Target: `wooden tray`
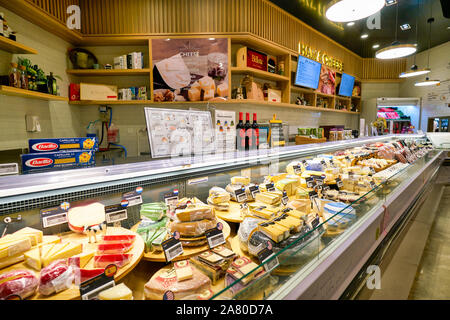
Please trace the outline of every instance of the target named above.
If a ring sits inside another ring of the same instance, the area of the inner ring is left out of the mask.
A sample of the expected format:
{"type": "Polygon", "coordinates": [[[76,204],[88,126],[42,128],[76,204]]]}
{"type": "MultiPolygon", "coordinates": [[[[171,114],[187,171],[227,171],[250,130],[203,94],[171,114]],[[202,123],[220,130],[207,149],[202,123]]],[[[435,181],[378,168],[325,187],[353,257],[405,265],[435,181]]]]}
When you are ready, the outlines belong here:
{"type": "MultiPolygon", "coordinates": [[[[132,249],[126,253],[133,254],[131,261],[128,264],[121,268],[119,268],[117,273],[115,276],[115,281],[118,281],[128,274],[139,262],[143,256],[145,245],[143,240],[139,235],[134,232],[124,228],[108,227],[106,234],[127,234],[136,235],[135,241],[132,249]]],[[[26,298],[32,300],[73,300],[80,299],[79,287],[72,283],[72,287],[59,293],[48,296],[44,296],[38,293],[38,292],[31,297],[26,298]]],[[[95,243],[91,244],[87,236],[83,234],[71,232],[60,234],[57,235],[61,237],[62,242],[75,242],[83,244],[83,251],[88,250],[95,250],[97,246],[95,243]]],[[[23,262],[1,269],[0,273],[4,273],[15,270],[24,269],[33,271],[39,279],[40,272],[30,268],[23,262]]],[[[93,257],[85,267],[87,269],[92,269],[94,261],[93,257]]]]}
{"type": "Polygon", "coordinates": [[[317,139],[304,136],[295,135],[295,141],[296,145],[310,144],[313,143],[323,143],[327,141],[327,139],[325,138],[317,138],[317,139]]]}
{"type": "MultiPolygon", "coordinates": [[[[183,249],[184,253],[173,260],[174,261],[183,260],[189,258],[209,249],[208,243],[204,245],[195,247],[184,247],[183,249]]],[[[156,262],[166,262],[164,253],[161,251],[156,252],[143,253],[143,260],[151,261],[156,262]]],[[[218,218],[218,221],[222,222],[223,226],[223,233],[226,240],[230,235],[231,229],[229,225],[224,221],[218,218]]],[[[131,230],[136,231],[139,224],[133,226],[131,230]]],[[[143,239],[140,236],[138,237],[143,239]]]]}

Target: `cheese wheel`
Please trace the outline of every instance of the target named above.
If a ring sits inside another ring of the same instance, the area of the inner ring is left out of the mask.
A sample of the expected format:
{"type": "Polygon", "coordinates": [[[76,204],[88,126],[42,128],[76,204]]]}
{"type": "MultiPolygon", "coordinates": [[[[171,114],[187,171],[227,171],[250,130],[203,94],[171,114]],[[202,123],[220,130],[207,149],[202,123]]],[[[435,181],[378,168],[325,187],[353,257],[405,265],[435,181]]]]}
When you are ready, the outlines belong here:
{"type": "Polygon", "coordinates": [[[104,205],[100,203],[93,203],[89,205],[76,207],[69,209],[68,214],[68,223],[69,227],[72,231],[80,233],[84,232],[84,227],[99,225],[105,221],[105,212],[104,205]]]}

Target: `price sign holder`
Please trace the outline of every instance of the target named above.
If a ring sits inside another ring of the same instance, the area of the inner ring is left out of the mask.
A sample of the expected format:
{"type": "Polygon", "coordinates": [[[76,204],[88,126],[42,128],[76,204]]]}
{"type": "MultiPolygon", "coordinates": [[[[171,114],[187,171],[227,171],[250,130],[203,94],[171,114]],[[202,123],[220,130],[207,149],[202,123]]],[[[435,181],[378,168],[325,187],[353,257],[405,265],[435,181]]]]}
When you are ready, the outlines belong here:
{"type": "Polygon", "coordinates": [[[271,244],[267,247],[266,247],[259,252],[257,254],[258,258],[260,262],[263,266],[266,272],[270,272],[280,265],[279,264],[278,257],[277,258],[272,250],[271,245],[271,244]]]}
{"type": "Polygon", "coordinates": [[[255,185],[254,186],[250,186],[249,189],[250,193],[251,193],[253,198],[255,198],[256,194],[260,193],[259,186],[255,185]]]}
{"type": "Polygon", "coordinates": [[[128,219],[128,215],[126,207],[128,206],[128,201],[124,200],[119,204],[109,205],[110,206],[105,206],[105,212],[106,222],[114,224],[115,227],[120,227],[121,225],[120,221],[128,219]]]}
{"type": "Polygon", "coordinates": [[[374,175],[376,172],[374,168],[375,167],[370,167],[370,171],[371,175],[374,175]]]}
{"type": "Polygon", "coordinates": [[[289,197],[287,195],[286,191],[283,191],[283,195],[281,201],[284,206],[286,206],[289,201],[289,197]]]}
{"type": "Polygon", "coordinates": [[[98,300],[98,294],[102,291],[115,286],[114,276],[117,272],[118,267],[114,264],[109,264],[105,269],[103,273],[84,282],[80,284],[79,288],[80,292],[81,300],[98,300]]]}
{"type": "Polygon", "coordinates": [[[266,190],[269,192],[271,192],[275,191],[275,188],[273,183],[268,183],[270,184],[266,184],[266,190]]]}
{"type": "Polygon", "coordinates": [[[141,192],[137,191],[130,191],[132,192],[127,192],[122,194],[122,199],[127,200],[128,200],[129,204],[127,205],[130,207],[142,204],[143,203],[142,194],[141,195],[142,191],[141,192]]]}
{"type": "Polygon", "coordinates": [[[223,226],[221,222],[218,222],[217,226],[214,228],[210,229],[205,232],[206,237],[209,248],[212,249],[217,246],[223,244],[227,243],[223,234],[223,226]]]}
{"type": "Polygon", "coordinates": [[[301,166],[299,165],[294,165],[293,168],[295,174],[301,174],[302,172],[301,166]]]}
{"type": "Polygon", "coordinates": [[[171,261],[176,257],[183,254],[183,248],[181,243],[179,239],[180,237],[179,233],[175,232],[173,236],[167,240],[163,241],[161,245],[165,256],[166,262],[170,262],[171,261]]]}
{"type": "Polygon", "coordinates": [[[70,206],[68,203],[63,203],[61,206],[44,209],[40,210],[40,212],[41,224],[44,229],[67,223],[68,221],[67,213],[70,206]]]}
{"type": "Polygon", "coordinates": [[[246,188],[239,188],[241,189],[236,189],[234,190],[235,194],[236,200],[238,203],[241,203],[247,200],[248,199],[247,196],[245,189],[246,188]]]}
{"type": "Polygon", "coordinates": [[[310,193],[309,191],[309,196],[311,203],[311,208],[313,208],[313,203],[316,204],[316,208],[317,206],[318,208],[316,200],[317,197],[318,199],[318,195],[316,191],[311,191],[310,193]]]}
{"type": "Polygon", "coordinates": [[[314,188],[314,187],[316,183],[316,182],[313,177],[307,177],[306,179],[305,177],[306,184],[308,188],[314,188]]]}
{"type": "Polygon", "coordinates": [[[339,190],[343,187],[343,183],[341,179],[340,178],[336,178],[336,184],[339,190]]]}

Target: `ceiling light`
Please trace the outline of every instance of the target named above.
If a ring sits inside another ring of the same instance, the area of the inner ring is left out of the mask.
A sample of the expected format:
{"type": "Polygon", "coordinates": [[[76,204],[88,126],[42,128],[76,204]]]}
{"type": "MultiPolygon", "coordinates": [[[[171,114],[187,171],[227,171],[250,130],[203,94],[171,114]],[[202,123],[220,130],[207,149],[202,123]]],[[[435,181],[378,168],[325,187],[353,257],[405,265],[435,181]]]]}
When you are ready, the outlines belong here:
{"type": "Polygon", "coordinates": [[[401,78],[406,78],[413,77],[426,74],[432,71],[428,68],[420,69],[418,69],[417,65],[412,65],[409,71],[403,72],[398,76],[401,78]]]}
{"type": "Polygon", "coordinates": [[[381,45],[377,44],[375,44],[371,47],[375,49],[379,47],[381,45]]]}
{"type": "Polygon", "coordinates": [[[207,38],[212,41],[216,39],[214,38],[207,38]]]}
{"type": "Polygon", "coordinates": [[[400,26],[400,27],[402,31],[405,31],[411,29],[411,26],[407,23],[400,26]]]}
{"type": "Polygon", "coordinates": [[[392,59],[404,57],[408,56],[416,52],[417,48],[413,45],[409,44],[393,44],[385,48],[378,50],[375,55],[377,59],[392,59]]]}
{"type": "Polygon", "coordinates": [[[355,25],[355,22],[351,21],[353,22],[349,22],[348,21],[347,26],[351,26],[355,25]]]}
{"type": "Polygon", "coordinates": [[[418,87],[425,86],[431,86],[440,84],[440,81],[438,80],[431,80],[427,77],[425,81],[415,83],[415,86],[420,86],[418,87]]]}
{"type": "Polygon", "coordinates": [[[376,13],[382,9],[385,4],[385,0],[332,0],[326,7],[326,17],[330,20],[334,22],[346,22],[359,20],[370,16],[376,13]]]}
{"type": "Polygon", "coordinates": [[[368,38],[368,34],[365,34],[361,35],[361,38],[364,39],[368,38]]]}
{"type": "Polygon", "coordinates": [[[389,6],[397,3],[397,0],[386,0],[386,6],[389,6]]]}

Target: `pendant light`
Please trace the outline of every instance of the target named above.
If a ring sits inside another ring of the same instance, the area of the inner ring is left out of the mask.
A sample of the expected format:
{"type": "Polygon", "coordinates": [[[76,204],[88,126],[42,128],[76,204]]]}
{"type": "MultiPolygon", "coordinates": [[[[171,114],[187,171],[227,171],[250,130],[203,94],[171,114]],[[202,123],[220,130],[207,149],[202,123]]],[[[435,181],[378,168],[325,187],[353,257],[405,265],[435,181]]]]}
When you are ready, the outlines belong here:
{"type": "Polygon", "coordinates": [[[347,22],[356,21],[370,16],[376,13],[382,9],[385,4],[385,0],[332,0],[326,7],[325,14],[328,19],[334,22],[347,22]]]}
{"type": "Polygon", "coordinates": [[[381,49],[376,52],[375,57],[379,59],[392,59],[404,57],[408,56],[416,52],[417,50],[416,46],[409,44],[402,44],[397,40],[398,28],[398,4],[397,2],[396,9],[395,32],[395,41],[389,46],[385,48],[381,49]]]}
{"type": "MultiPolygon", "coordinates": [[[[429,73],[431,70],[428,68],[419,69],[417,65],[416,64],[416,57],[417,53],[415,53],[414,58],[414,62],[409,71],[403,72],[398,76],[401,78],[406,78],[418,76],[429,73]]],[[[418,1],[417,9],[416,22],[416,44],[418,44],[418,30],[419,24],[418,19],[420,12],[420,1],[418,1]]]]}
{"type": "MultiPolygon", "coordinates": [[[[430,3],[430,18],[426,21],[428,22],[430,26],[429,28],[428,47],[428,54],[427,65],[427,69],[429,69],[430,52],[431,44],[431,26],[434,21],[434,19],[432,16],[432,7],[430,3]]],[[[440,84],[440,80],[430,80],[429,77],[426,77],[426,80],[419,82],[415,83],[415,86],[421,87],[424,86],[429,86],[438,85],[440,84]]]]}

